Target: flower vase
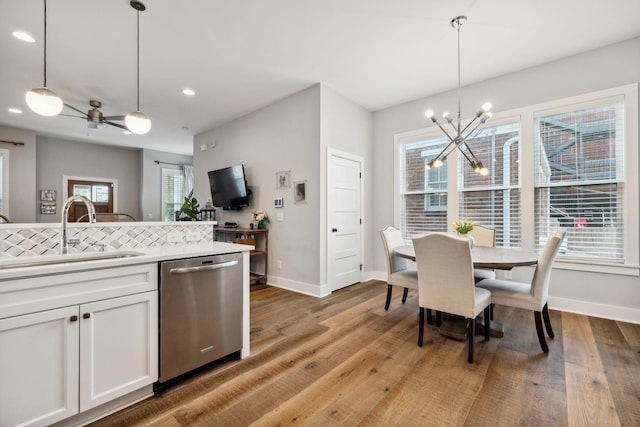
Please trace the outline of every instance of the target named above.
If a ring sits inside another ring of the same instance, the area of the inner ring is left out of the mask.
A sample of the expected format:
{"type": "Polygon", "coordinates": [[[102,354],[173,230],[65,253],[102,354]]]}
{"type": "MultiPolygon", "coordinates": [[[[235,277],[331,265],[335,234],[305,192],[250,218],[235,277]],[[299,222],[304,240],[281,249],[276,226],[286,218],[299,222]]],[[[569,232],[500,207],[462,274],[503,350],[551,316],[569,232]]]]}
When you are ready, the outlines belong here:
{"type": "Polygon", "coordinates": [[[258,221],[257,228],[258,229],[266,229],[266,225],[264,221],[258,221]]]}

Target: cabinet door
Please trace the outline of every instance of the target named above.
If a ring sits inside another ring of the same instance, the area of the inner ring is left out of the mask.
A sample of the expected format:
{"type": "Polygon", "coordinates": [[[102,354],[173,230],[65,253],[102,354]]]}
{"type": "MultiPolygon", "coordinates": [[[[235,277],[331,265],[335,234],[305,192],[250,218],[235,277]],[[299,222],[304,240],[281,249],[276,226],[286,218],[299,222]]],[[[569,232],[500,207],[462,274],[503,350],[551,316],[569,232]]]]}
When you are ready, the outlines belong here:
{"type": "Polygon", "coordinates": [[[33,426],[48,425],[78,413],[78,349],[79,337],[78,306],[69,307],[13,317],[0,320],[0,426],[26,425],[33,426]]]}
{"type": "Polygon", "coordinates": [[[80,410],[84,411],[91,408],[155,382],[158,376],[158,310],[157,291],[143,293],[86,304],[80,306],[80,410]]]}

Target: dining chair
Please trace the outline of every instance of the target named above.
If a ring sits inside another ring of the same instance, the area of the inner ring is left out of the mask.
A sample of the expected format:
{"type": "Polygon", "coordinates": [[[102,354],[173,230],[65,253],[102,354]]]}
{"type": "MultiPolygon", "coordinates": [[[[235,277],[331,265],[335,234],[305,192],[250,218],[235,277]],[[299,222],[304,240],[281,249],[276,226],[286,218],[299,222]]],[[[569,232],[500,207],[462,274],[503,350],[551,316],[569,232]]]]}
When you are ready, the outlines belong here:
{"type": "Polygon", "coordinates": [[[392,293],[393,286],[399,286],[404,288],[402,302],[405,303],[408,295],[408,289],[418,289],[417,270],[409,267],[409,260],[399,257],[393,253],[394,248],[401,246],[406,244],[402,236],[401,231],[391,226],[387,226],[380,232],[387,257],[388,276],[387,277],[387,293],[385,305],[385,310],[389,309],[392,293]]]}
{"type": "MultiPolygon", "coordinates": [[[[488,228],[480,225],[474,225],[474,228],[468,233],[473,239],[473,244],[478,246],[487,247],[495,247],[495,238],[496,234],[495,229],[488,228]]],[[[496,279],[495,271],[491,269],[484,269],[474,268],[474,278],[476,283],[484,279],[496,279]]]]}
{"type": "Polygon", "coordinates": [[[565,236],[565,230],[560,230],[548,239],[539,258],[531,283],[526,283],[513,281],[485,279],[477,283],[477,286],[491,291],[492,301],[496,304],[533,310],[536,329],[539,342],[543,352],[548,353],[549,349],[546,341],[542,324],[543,318],[546,331],[550,338],[555,337],[550,321],[548,309],[548,300],[550,276],[552,269],[552,265],[565,236]]]}
{"type": "MultiPolygon", "coordinates": [[[[489,318],[489,309],[491,302],[491,292],[485,289],[476,287],[473,274],[473,265],[469,240],[446,233],[432,233],[425,236],[413,238],[418,274],[419,294],[419,328],[418,345],[422,347],[424,332],[424,313],[426,307],[447,313],[465,317],[467,321],[468,351],[468,362],[473,363],[475,327],[475,318],[484,311],[485,320],[489,318]]],[[[485,328],[484,333],[485,340],[490,340],[490,333],[489,328],[485,328]]]]}

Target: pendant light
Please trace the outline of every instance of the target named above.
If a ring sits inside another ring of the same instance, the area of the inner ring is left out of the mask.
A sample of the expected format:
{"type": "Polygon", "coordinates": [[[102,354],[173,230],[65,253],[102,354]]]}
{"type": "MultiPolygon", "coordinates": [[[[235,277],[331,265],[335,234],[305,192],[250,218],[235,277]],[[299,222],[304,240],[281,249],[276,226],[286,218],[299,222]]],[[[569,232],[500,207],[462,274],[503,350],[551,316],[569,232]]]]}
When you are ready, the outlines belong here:
{"type": "Polygon", "coordinates": [[[46,60],[47,56],[47,2],[44,0],[44,83],[43,87],[34,88],[27,92],[25,96],[25,100],[30,109],[39,115],[48,116],[54,116],[60,113],[63,108],[63,100],[53,92],[47,88],[46,60]]]}
{"type": "Polygon", "coordinates": [[[130,5],[136,10],[137,18],[137,110],[126,115],[125,120],[126,127],[133,133],[138,134],[144,134],[148,133],[151,127],[151,121],[145,114],[140,111],[140,73],[139,69],[140,61],[140,41],[139,18],[139,13],[146,10],[145,6],[142,2],[135,0],[131,0],[130,5]]]}
{"type": "Polygon", "coordinates": [[[452,126],[453,134],[447,131],[434,115],[432,109],[425,112],[426,117],[439,127],[446,136],[449,142],[445,148],[434,158],[429,161],[425,167],[428,170],[432,168],[437,168],[442,166],[448,155],[457,148],[469,163],[473,170],[483,176],[487,176],[489,172],[488,168],[478,159],[469,146],[468,142],[477,136],[479,131],[479,127],[484,124],[492,117],[491,108],[491,103],[487,102],[480,109],[469,123],[463,127],[461,123],[461,108],[460,94],[461,90],[460,67],[460,28],[467,20],[467,16],[457,16],[450,21],[450,25],[457,30],[457,36],[458,40],[457,47],[458,69],[457,67],[458,89],[458,102],[457,123],[455,123],[448,113],[443,114],[443,119],[452,126]]]}

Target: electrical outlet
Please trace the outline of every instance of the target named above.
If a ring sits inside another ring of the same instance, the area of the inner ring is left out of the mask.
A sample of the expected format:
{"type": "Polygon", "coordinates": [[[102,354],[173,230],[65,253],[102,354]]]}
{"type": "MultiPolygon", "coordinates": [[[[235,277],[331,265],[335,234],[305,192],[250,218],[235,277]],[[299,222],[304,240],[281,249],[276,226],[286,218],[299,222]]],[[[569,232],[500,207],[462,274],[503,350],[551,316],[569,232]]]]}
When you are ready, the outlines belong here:
{"type": "Polygon", "coordinates": [[[200,240],[201,236],[200,235],[200,231],[196,230],[197,231],[188,231],[186,234],[186,241],[189,242],[196,241],[200,240]]]}
{"type": "Polygon", "coordinates": [[[183,233],[178,231],[171,231],[167,233],[167,242],[171,243],[182,242],[183,240],[183,233]]]}

